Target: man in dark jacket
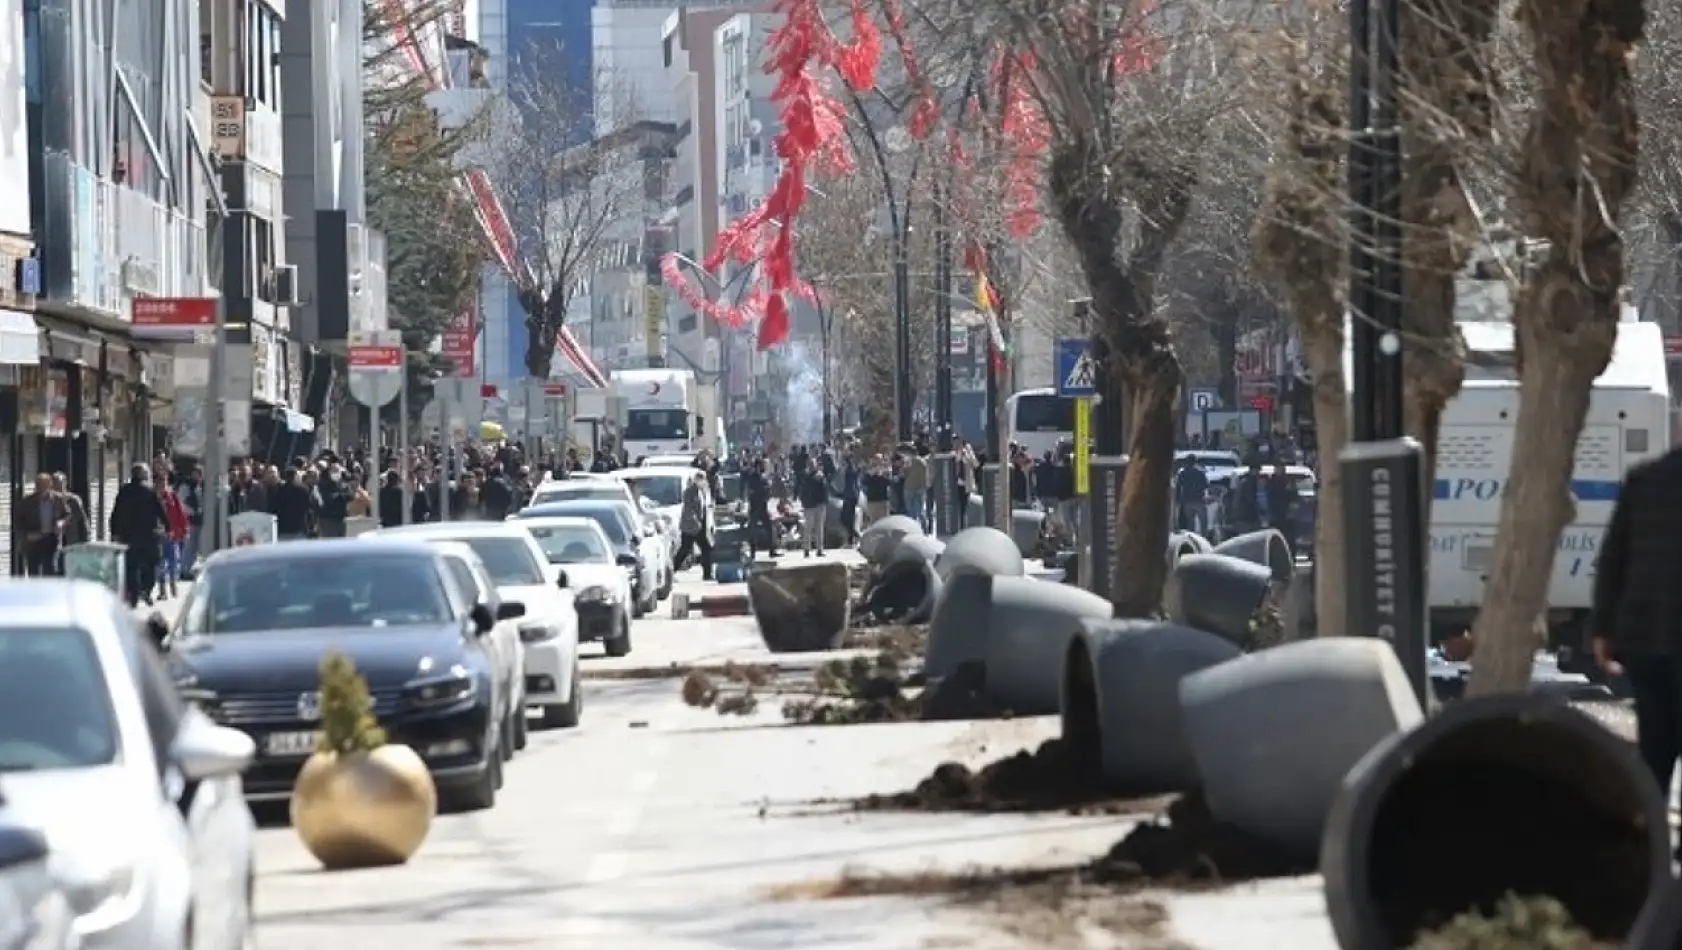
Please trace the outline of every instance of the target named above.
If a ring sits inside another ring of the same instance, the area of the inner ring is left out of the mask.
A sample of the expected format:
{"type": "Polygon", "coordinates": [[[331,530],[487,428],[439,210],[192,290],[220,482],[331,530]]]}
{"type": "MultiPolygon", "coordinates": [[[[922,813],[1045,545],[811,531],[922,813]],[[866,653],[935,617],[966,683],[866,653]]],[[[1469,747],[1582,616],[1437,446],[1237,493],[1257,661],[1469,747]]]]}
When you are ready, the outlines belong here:
{"type": "Polygon", "coordinates": [[[1610,674],[1626,673],[1635,702],[1639,752],[1668,798],[1678,757],[1682,755],[1682,584],[1677,584],[1676,567],[1682,559],[1682,503],[1677,492],[1682,486],[1682,447],[1635,468],[1627,476],[1599,551],[1594,584],[1591,645],[1596,659],[1610,674]]]}
{"type": "Polygon", "coordinates": [[[319,518],[320,533],[323,538],[345,538],[348,509],[354,493],[346,475],[337,461],[332,461],[321,478],[318,487],[321,503],[319,518]]]}
{"type": "Polygon", "coordinates": [[[505,477],[500,463],[492,463],[480,491],[480,501],[487,520],[500,521],[507,517],[514,503],[514,490],[505,477]]]}
{"type": "Polygon", "coordinates": [[[132,467],[130,480],[120,488],[112,506],[108,526],[110,537],[127,548],[125,557],[124,596],[130,607],[135,606],[142,597],[148,605],[153,603],[151,591],[156,578],[161,542],[168,524],[167,516],[157,492],[152,488],[148,466],[137,464],[132,467]]]}
{"type": "Polygon", "coordinates": [[[276,530],[279,540],[297,540],[307,537],[312,500],[310,491],[302,484],[298,469],[288,467],[283,474],[281,482],[273,491],[270,498],[271,512],[276,518],[276,530]]]}
{"type": "Polygon", "coordinates": [[[385,473],[378,495],[378,511],[380,527],[389,528],[402,526],[405,522],[404,494],[402,477],[398,472],[389,470],[385,473]]]}
{"type": "Polygon", "coordinates": [[[767,471],[768,466],[764,458],[758,458],[742,475],[741,490],[747,502],[750,549],[767,551],[773,557],[777,556],[777,530],[770,516],[771,486],[767,471]]]}
{"type": "Polygon", "coordinates": [[[797,478],[796,491],[803,510],[803,548],[805,557],[811,557],[814,551],[820,557],[825,556],[825,539],[830,489],[815,459],[806,456],[805,468],[797,478]]]}

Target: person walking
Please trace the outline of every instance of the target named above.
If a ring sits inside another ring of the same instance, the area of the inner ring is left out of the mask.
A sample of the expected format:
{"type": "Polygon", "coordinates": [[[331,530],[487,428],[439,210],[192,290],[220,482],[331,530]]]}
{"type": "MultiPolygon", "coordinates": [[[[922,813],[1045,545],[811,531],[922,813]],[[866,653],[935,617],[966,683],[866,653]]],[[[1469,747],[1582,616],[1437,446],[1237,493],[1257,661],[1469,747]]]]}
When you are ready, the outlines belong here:
{"type": "Polygon", "coordinates": [[[69,516],[69,511],[61,495],[54,490],[52,475],[44,472],[36,476],[34,490],[22,498],[13,514],[13,533],[23,541],[22,566],[24,575],[30,577],[51,577],[60,574],[59,557],[62,538],[69,516]]]}
{"type": "Polygon", "coordinates": [[[168,517],[158,494],[152,487],[150,472],[145,464],[132,465],[129,481],[120,488],[111,509],[108,527],[109,536],[116,542],[125,546],[124,597],[131,608],[143,599],[148,605],[152,604],[161,542],[167,533],[168,517]]]}
{"type": "Polygon", "coordinates": [[[1636,711],[1638,752],[1668,800],[1678,760],[1682,755],[1682,586],[1675,582],[1675,566],[1682,558],[1682,511],[1675,498],[1682,485],[1682,448],[1673,448],[1665,455],[1631,469],[1621,490],[1598,554],[1591,606],[1591,647],[1595,660],[1609,675],[1626,675],[1636,711]]]}
{"type": "Polygon", "coordinates": [[[825,556],[825,538],[830,490],[826,480],[815,459],[808,456],[803,471],[797,478],[796,489],[797,496],[802,506],[803,555],[809,559],[815,551],[818,557],[825,556]]]}
{"type": "Polygon", "coordinates": [[[705,473],[698,470],[686,481],[683,491],[679,524],[680,540],[674,563],[681,564],[690,554],[692,550],[696,551],[702,570],[704,580],[711,580],[713,575],[712,547],[711,500],[705,473]]]}
{"type": "Polygon", "coordinates": [[[169,484],[166,473],[155,473],[155,487],[166,517],[166,530],[161,542],[161,555],[156,578],[158,599],[167,599],[178,594],[178,584],[182,569],[183,550],[189,529],[188,511],[175,488],[169,484]]]}

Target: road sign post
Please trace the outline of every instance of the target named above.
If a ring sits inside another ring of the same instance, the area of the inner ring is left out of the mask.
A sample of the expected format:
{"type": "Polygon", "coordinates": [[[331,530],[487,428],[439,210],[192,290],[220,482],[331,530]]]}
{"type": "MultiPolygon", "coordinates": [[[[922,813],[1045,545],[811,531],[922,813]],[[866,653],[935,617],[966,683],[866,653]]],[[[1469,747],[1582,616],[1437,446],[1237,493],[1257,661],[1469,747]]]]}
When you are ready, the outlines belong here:
{"type": "Polygon", "coordinates": [[[1090,341],[1085,338],[1062,337],[1056,340],[1057,394],[1066,397],[1093,397],[1097,395],[1096,385],[1097,369],[1091,351],[1090,341]]]}
{"type": "MultiPolygon", "coordinates": [[[[1083,397],[1075,399],[1073,462],[1073,495],[1082,499],[1090,493],[1091,433],[1091,398],[1083,397]]],[[[1074,513],[1076,550],[1079,554],[1078,564],[1079,572],[1078,582],[1082,589],[1090,590],[1092,573],[1091,532],[1088,526],[1092,519],[1086,516],[1084,503],[1069,506],[1074,513]]]]}
{"type": "MultiPolygon", "coordinates": [[[[401,399],[400,416],[407,416],[405,359],[401,332],[392,330],[352,332],[348,344],[348,387],[351,393],[369,412],[371,453],[377,464],[382,449],[379,410],[396,398],[401,399]]],[[[404,485],[404,509],[401,520],[406,524],[409,517],[407,462],[407,418],[401,418],[398,463],[397,468],[404,485]]],[[[376,472],[372,495],[376,522],[379,517],[380,474],[376,472]]]]}

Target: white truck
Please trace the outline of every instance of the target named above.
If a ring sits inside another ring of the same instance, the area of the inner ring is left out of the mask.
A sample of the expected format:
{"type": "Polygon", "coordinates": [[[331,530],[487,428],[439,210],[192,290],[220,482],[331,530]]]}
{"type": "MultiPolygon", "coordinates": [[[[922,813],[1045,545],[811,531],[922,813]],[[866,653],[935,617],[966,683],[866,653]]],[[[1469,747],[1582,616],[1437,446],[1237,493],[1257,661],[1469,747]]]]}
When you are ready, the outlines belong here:
{"type": "MultiPolygon", "coordinates": [[[[1500,502],[1508,478],[1519,399],[1510,322],[1459,323],[1469,349],[1466,377],[1459,395],[1446,406],[1438,439],[1430,534],[1428,601],[1433,640],[1468,629],[1482,600],[1498,522],[1500,502]]],[[[1670,447],[1669,390],[1661,328],[1655,323],[1635,322],[1632,309],[1620,324],[1611,362],[1594,384],[1588,415],[1577,446],[1571,488],[1577,504],[1575,521],[1562,533],[1549,588],[1549,636],[1564,666],[1580,647],[1591,602],[1597,554],[1624,476],[1637,463],[1664,453],[1670,447]]]]}
{"type": "Polygon", "coordinates": [[[699,386],[693,371],[671,368],[617,370],[610,373],[610,382],[615,394],[623,399],[624,409],[622,440],[627,464],[635,465],[638,458],[645,456],[691,454],[711,445],[708,436],[715,422],[704,415],[699,386]]]}

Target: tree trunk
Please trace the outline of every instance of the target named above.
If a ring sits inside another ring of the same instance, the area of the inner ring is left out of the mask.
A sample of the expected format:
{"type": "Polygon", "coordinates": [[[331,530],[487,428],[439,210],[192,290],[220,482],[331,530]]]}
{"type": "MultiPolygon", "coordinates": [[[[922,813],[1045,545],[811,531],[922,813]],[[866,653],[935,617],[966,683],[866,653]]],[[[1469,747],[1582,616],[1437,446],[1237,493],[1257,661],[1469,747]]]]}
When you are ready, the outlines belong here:
{"type": "MultiPolygon", "coordinates": [[[[1529,682],[1536,641],[1536,622],[1545,610],[1560,534],[1574,520],[1575,506],[1570,490],[1575,446],[1587,414],[1592,384],[1609,360],[1616,333],[1615,310],[1613,322],[1584,320],[1561,339],[1525,320],[1516,327],[1522,350],[1532,356],[1521,364],[1520,403],[1514,429],[1511,468],[1502,502],[1492,562],[1473,635],[1475,650],[1471,694],[1523,691],[1529,682]]],[[[1543,305],[1550,296],[1560,305],[1590,313],[1594,305],[1586,288],[1577,284],[1571,264],[1562,258],[1550,261],[1544,274],[1521,295],[1520,308],[1543,305]]]]}
{"type": "Polygon", "coordinates": [[[1121,618],[1150,618],[1160,615],[1162,594],[1168,572],[1166,553],[1171,526],[1172,482],[1176,426],[1183,376],[1178,360],[1170,352],[1149,362],[1149,371],[1129,386],[1132,417],[1129,462],[1122,488],[1118,514],[1119,543],[1110,586],[1115,616],[1121,618]]]}
{"type": "Polygon", "coordinates": [[[1577,440],[1586,418],[1594,380],[1608,364],[1616,337],[1624,270],[1619,215],[1636,182],[1639,132],[1630,65],[1644,26],[1643,0],[1522,0],[1518,12],[1535,65],[1534,104],[1514,179],[1526,232],[1549,242],[1545,260],[1517,298],[1514,317],[1520,386],[1513,455],[1483,604],[1474,629],[1474,669],[1470,692],[1475,695],[1523,690],[1529,682],[1536,623],[1545,608],[1559,536],[1575,512],[1569,488],[1577,440]]]}
{"type": "Polygon", "coordinates": [[[1349,441],[1348,390],[1343,368],[1344,333],[1340,324],[1303,330],[1304,358],[1314,379],[1312,396],[1316,423],[1316,439],[1320,462],[1314,554],[1316,623],[1319,635],[1361,633],[1344,629],[1346,610],[1346,542],[1343,512],[1340,454],[1349,441]]]}
{"type": "Polygon", "coordinates": [[[518,296],[524,311],[527,343],[524,355],[525,368],[533,378],[548,379],[556,353],[560,327],[565,319],[566,300],[555,297],[545,297],[534,290],[521,289],[518,296]]]}

